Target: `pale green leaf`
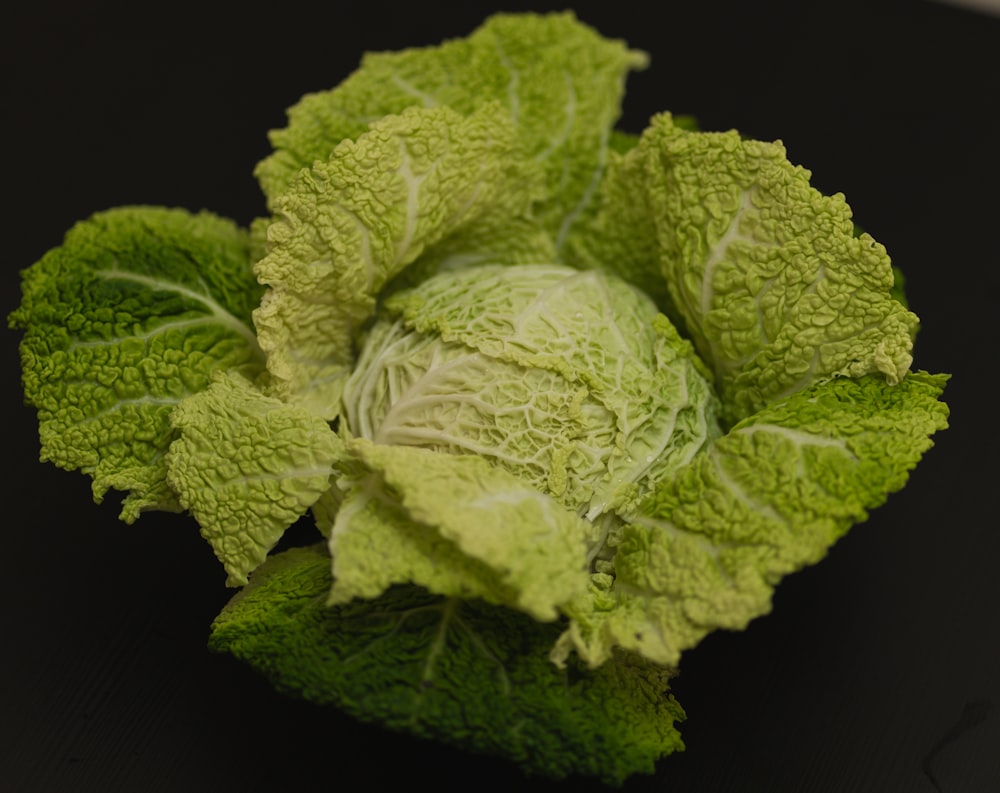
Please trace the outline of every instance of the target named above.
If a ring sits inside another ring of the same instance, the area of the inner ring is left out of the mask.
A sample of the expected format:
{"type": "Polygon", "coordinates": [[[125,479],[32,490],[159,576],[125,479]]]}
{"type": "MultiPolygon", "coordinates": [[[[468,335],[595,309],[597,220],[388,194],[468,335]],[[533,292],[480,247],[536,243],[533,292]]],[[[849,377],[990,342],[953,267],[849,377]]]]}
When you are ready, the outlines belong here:
{"type": "Polygon", "coordinates": [[[346,446],[363,468],[339,484],[346,494],[330,533],[334,581],[330,602],[344,602],[354,597],[373,598],[394,584],[415,583],[442,595],[480,598],[522,610],[544,621],[556,618],[559,606],[585,593],[588,577],[588,552],[596,540],[594,527],[548,496],[478,456],[446,454],[413,447],[374,444],[364,439],[354,439],[346,446]]]}
{"type": "Polygon", "coordinates": [[[606,39],[569,12],[553,14],[495,14],[469,36],[429,47],[366,54],[359,69],[334,89],[307,95],[288,111],[289,126],[270,133],[275,152],[258,165],[256,173],[270,200],[281,194],[301,170],[326,159],[341,140],[358,138],[372,122],[410,107],[449,107],[463,115],[472,114],[486,102],[500,102],[514,123],[521,146],[545,171],[547,192],[538,216],[559,246],[586,219],[604,167],[612,128],[618,117],[626,75],[632,70],[645,68],[648,57],[617,40],[606,39]]]}
{"type": "Polygon", "coordinates": [[[690,132],[673,123],[668,113],[655,118],[636,147],[616,159],[606,184],[603,212],[574,252],[582,264],[611,270],[647,289],[685,330],[714,374],[727,418],[732,422],[823,379],[879,373],[890,383],[897,383],[909,369],[917,318],[893,297],[893,271],[886,250],[867,234],[855,235],[851,212],[842,195],[825,196],[810,185],[810,172],[789,162],[782,144],[743,139],[735,132],[690,132]]]}
{"type": "Polygon", "coordinates": [[[168,482],[178,494],[181,505],[197,519],[203,534],[226,569],[228,586],[245,585],[248,573],[258,566],[292,523],[299,519],[330,487],[334,464],[343,446],[325,420],[259,392],[250,382],[236,375],[221,375],[203,391],[180,402],[171,415],[171,424],[178,433],[167,454],[168,482]]]}

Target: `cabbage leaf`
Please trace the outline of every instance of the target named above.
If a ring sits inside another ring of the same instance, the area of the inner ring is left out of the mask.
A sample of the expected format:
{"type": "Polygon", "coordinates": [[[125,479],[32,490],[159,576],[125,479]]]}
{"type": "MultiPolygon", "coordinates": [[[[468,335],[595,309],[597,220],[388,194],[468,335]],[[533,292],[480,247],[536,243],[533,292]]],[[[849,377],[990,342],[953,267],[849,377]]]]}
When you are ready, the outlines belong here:
{"type": "Polygon", "coordinates": [[[269,135],[275,151],[258,165],[256,173],[269,202],[283,194],[301,171],[327,159],[334,143],[358,138],[371,123],[413,107],[448,107],[463,115],[473,115],[482,105],[497,101],[510,117],[522,150],[542,168],[547,191],[544,203],[538,209],[539,217],[559,248],[589,215],[608,154],[612,129],[618,118],[627,73],[646,68],[649,56],[618,41],[605,38],[568,12],[556,14],[495,14],[469,36],[436,46],[367,54],[358,69],[334,89],[306,95],[288,111],[289,125],[269,135]]]}
{"type": "Polygon", "coordinates": [[[559,607],[586,593],[590,547],[597,541],[595,526],[565,509],[551,497],[479,456],[443,454],[408,446],[375,444],[358,438],[346,447],[355,457],[348,465],[361,471],[338,485],[346,491],[329,535],[334,579],[329,602],[342,603],[356,597],[375,597],[396,583],[416,583],[437,594],[478,598],[522,610],[545,622],[559,617],[559,607]]]}
{"type": "Polygon", "coordinates": [[[194,516],[227,573],[227,584],[234,586],[247,584],[247,574],[261,564],[289,527],[328,490],[335,461],[344,448],[326,421],[302,409],[265,395],[239,374],[222,373],[205,389],[181,401],[169,416],[176,435],[167,452],[167,481],[177,494],[180,505],[194,516]]]}
{"type": "Polygon", "coordinates": [[[232,371],[256,378],[265,364],[250,319],[263,291],[252,275],[248,235],[233,222],[211,214],[156,207],[121,207],[97,214],[73,226],[63,241],[23,274],[21,305],[10,316],[11,327],[25,330],[20,349],[25,399],[38,410],[42,460],[92,476],[94,499],[100,502],[111,487],[126,492],[120,517],[132,523],[144,509],[180,511],[181,505],[167,482],[165,454],[174,436],[169,417],[175,404],[207,387],[214,371],[232,371]]]}
{"type": "Polygon", "coordinates": [[[901,380],[912,363],[912,344],[918,318],[893,296],[894,275],[886,249],[865,232],[857,236],[844,195],[825,196],[809,184],[810,171],[790,163],[780,142],[748,141],[735,132],[691,132],[674,123],[669,113],[655,117],[636,146],[613,163],[606,182],[602,213],[589,232],[593,239],[579,244],[577,256],[617,270],[617,262],[627,262],[620,275],[630,280],[658,285],[657,293],[667,298],[668,312],[685,329],[714,376],[726,417],[733,422],[816,382],[838,376],[858,377],[879,371],[890,385],[901,380]]]}
{"type": "Polygon", "coordinates": [[[260,669],[279,691],[338,708],[362,720],[429,739],[442,740],[472,752],[507,757],[529,773],[546,777],[589,776],[617,786],[634,773],[652,773],[657,758],[683,748],[675,723],[685,717],[682,709],[668,691],[670,671],[630,654],[620,654],[595,672],[572,663],[561,669],[548,662],[546,655],[559,627],[476,599],[442,598],[415,587],[395,587],[375,600],[357,600],[333,607],[323,605],[330,586],[330,561],[321,545],[287,551],[270,557],[213,623],[209,648],[230,654],[260,669]]]}

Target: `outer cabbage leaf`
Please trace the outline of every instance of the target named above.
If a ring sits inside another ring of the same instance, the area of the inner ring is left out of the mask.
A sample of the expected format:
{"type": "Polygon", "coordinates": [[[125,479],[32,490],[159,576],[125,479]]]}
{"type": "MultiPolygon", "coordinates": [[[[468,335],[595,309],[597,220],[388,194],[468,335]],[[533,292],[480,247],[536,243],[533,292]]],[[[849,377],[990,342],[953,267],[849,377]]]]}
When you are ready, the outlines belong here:
{"type": "Polygon", "coordinates": [[[900,381],[912,363],[912,340],[918,319],[893,297],[894,276],[886,250],[867,234],[855,235],[849,207],[841,194],[823,196],[809,184],[810,172],[787,161],[782,144],[741,139],[737,132],[703,133],[685,131],[665,113],[655,118],[635,148],[615,159],[606,182],[602,213],[573,250],[576,264],[606,267],[647,288],[686,329],[703,359],[712,368],[728,421],[736,421],[815,382],[835,376],[858,377],[879,371],[890,384],[900,381]]]}
{"type": "Polygon", "coordinates": [[[371,122],[413,106],[428,107],[447,106],[466,116],[490,100],[501,102],[514,122],[521,145],[545,170],[548,197],[538,214],[558,245],[583,221],[603,171],[612,127],[618,117],[627,71],[646,67],[647,55],[627,48],[623,42],[604,38],[567,12],[552,15],[496,14],[470,35],[438,46],[366,55],[359,69],[333,90],[308,95],[288,111],[289,127],[270,133],[275,152],[257,166],[257,175],[269,200],[281,194],[301,170],[325,159],[341,140],[357,138],[371,122]]]}
{"type": "Polygon", "coordinates": [[[358,718],[398,731],[445,742],[465,750],[504,757],[530,773],[549,777],[592,776],[616,786],[634,773],[652,773],[656,759],[684,747],[674,725],[685,716],[668,691],[669,671],[622,652],[597,670],[586,670],[574,661],[563,670],[548,662],[548,651],[559,628],[507,609],[469,600],[443,599],[412,587],[394,588],[376,601],[356,601],[336,608],[325,607],[323,596],[330,584],[330,561],[321,548],[288,550],[271,558],[251,576],[250,585],[235,596],[213,623],[210,648],[230,653],[260,671],[278,690],[323,704],[333,705],[358,718]]]}
{"type": "Polygon", "coordinates": [[[346,448],[355,458],[340,465],[350,472],[339,485],[346,493],[329,535],[334,581],[329,602],[342,603],[354,597],[374,598],[394,584],[416,583],[438,594],[480,598],[527,612],[539,620],[554,620],[559,606],[586,594],[590,548],[596,542],[595,527],[524,481],[477,456],[444,454],[419,448],[381,445],[360,438],[349,441],[346,448]]]}
{"type": "Polygon", "coordinates": [[[909,472],[932,443],[930,435],[947,427],[948,406],[938,400],[948,376],[913,372],[893,387],[877,374],[858,379],[838,378],[812,387],[772,405],[741,423],[647,497],[628,520],[615,559],[615,583],[596,577],[590,596],[569,609],[573,620],[553,654],[558,661],[574,648],[591,665],[607,661],[615,647],[627,648],[661,664],[676,665],[681,653],[715,628],[743,629],[751,619],[769,611],[773,589],[784,575],[820,560],[840,536],[904,485],[909,472]]]}
{"type": "Polygon", "coordinates": [[[288,528],[330,488],[334,462],[342,452],[342,444],[324,419],[256,391],[248,380],[237,375],[219,375],[207,389],[180,402],[171,415],[171,424],[179,433],[167,453],[168,479],[183,507],[189,510],[199,523],[203,535],[225,567],[229,586],[247,584],[247,574],[259,565],[288,528]]]}
{"type": "MultiPolygon", "coordinates": [[[[497,243],[496,226],[530,226],[527,214],[538,191],[538,169],[520,155],[509,116],[494,103],[465,119],[447,108],[414,108],[376,122],[358,140],[341,142],[329,160],[301,174],[274,203],[280,219],[268,228],[269,252],[254,269],[269,289],[254,316],[275,394],[331,420],[337,413],[340,393],[353,360],[354,336],[374,311],[377,294],[430,246],[459,233],[497,243]]],[[[534,240],[542,254],[552,249],[547,237],[537,229],[534,237],[517,237],[511,244],[516,260],[534,240]]]]}
{"type": "Polygon", "coordinates": [[[264,366],[251,323],[251,312],[263,292],[252,275],[247,234],[232,222],[210,214],[155,207],[123,207],[94,215],[71,228],[63,243],[23,273],[23,303],[10,315],[10,326],[26,331],[20,346],[25,399],[38,410],[42,460],[91,475],[96,502],[111,488],[127,491],[120,517],[130,523],[145,509],[179,510],[180,506],[166,479],[165,453],[173,435],[168,416],[178,401],[207,387],[214,370],[234,370],[254,377],[264,366]]]}

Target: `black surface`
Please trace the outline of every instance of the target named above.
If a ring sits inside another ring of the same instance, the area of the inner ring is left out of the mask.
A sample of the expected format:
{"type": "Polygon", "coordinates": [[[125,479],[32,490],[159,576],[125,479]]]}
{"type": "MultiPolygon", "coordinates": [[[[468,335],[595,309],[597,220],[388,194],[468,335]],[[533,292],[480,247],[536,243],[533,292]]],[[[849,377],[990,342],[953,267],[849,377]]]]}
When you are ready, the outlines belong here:
{"type": "MultiPolygon", "coordinates": [[[[820,190],[845,192],[859,222],[884,244],[908,276],[911,305],[923,319],[915,366],[955,374],[947,394],[953,421],[901,492],[837,545],[822,564],[788,578],[777,590],[773,612],[739,634],[716,634],[685,656],[675,691],[688,711],[686,752],[663,760],[655,777],[630,780],[629,791],[836,791],[982,793],[1000,790],[1000,549],[996,503],[998,442],[996,396],[998,261],[1000,19],[932,3],[637,3],[578,3],[580,18],[651,53],[651,69],[630,79],[623,126],[636,132],[658,110],[695,114],[706,129],[736,128],[755,137],[784,140],[792,160],[811,169],[820,190]]],[[[268,791],[298,789],[369,789],[396,782],[454,791],[489,782],[524,790],[589,789],[577,780],[560,785],[524,779],[512,767],[380,731],[277,695],[236,661],[205,651],[206,627],[228,597],[221,570],[188,518],[150,514],[130,528],[116,521],[117,504],[92,505],[86,478],[39,463],[34,412],[21,404],[15,333],[2,332],[6,464],[0,584],[0,792],[45,793],[52,791],[268,791]]],[[[138,202],[208,208],[246,223],[264,209],[251,169],[269,151],[264,131],[284,124],[284,110],[304,92],[330,87],[352,71],[364,49],[394,49],[466,34],[492,9],[558,9],[562,4],[327,3],[308,11],[293,4],[245,5],[54,2],[47,0],[5,10],[2,51],[3,315],[18,302],[17,272],[59,243],[66,228],[97,209],[138,202]]]]}

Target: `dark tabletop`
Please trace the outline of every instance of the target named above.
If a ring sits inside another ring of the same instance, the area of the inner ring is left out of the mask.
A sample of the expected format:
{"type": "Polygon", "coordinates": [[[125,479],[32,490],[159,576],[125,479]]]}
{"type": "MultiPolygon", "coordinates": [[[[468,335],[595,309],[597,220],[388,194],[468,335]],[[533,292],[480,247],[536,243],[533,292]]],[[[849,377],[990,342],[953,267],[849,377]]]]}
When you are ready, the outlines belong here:
{"type": "MultiPolygon", "coordinates": [[[[631,779],[626,791],[987,793],[1000,790],[1000,525],[998,519],[997,298],[1000,293],[1000,167],[1000,17],[930,2],[653,3],[620,1],[576,4],[580,19],[651,54],[651,68],[630,78],[621,127],[638,132],[658,110],[697,116],[703,128],[784,141],[791,160],[810,169],[819,190],[845,193],[859,223],[882,243],[907,275],[910,304],[923,321],[914,366],[954,374],[946,394],[952,422],[914,473],[908,486],[838,543],[822,563],[785,579],[775,594],[773,611],[741,633],[714,634],[684,657],[674,691],[688,712],[685,752],[663,760],[656,775],[631,779]]],[[[208,624],[230,595],[220,568],[188,518],[151,513],[131,527],[118,522],[115,499],[94,506],[86,477],[39,463],[35,414],[21,403],[15,333],[2,332],[6,464],[0,571],[0,791],[7,793],[363,790],[396,783],[456,791],[491,782],[525,791],[598,789],[578,781],[556,784],[527,779],[508,765],[378,730],[277,694],[245,666],[205,650],[208,624]]],[[[428,44],[470,32],[491,10],[562,9],[563,3],[387,3],[380,0],[311,4],[160,4],[38,1],[3,11],[2,83],[3,315],[18,304],[18,272],[59,242],[68,226],[96,210],[132,202],[208,208],[246,224],[264,209],[251,169],[269,150],[264,131],[284,125],[284,110],[304,92],[332,87],[354,68],[362,51],[428,44]]]]}

